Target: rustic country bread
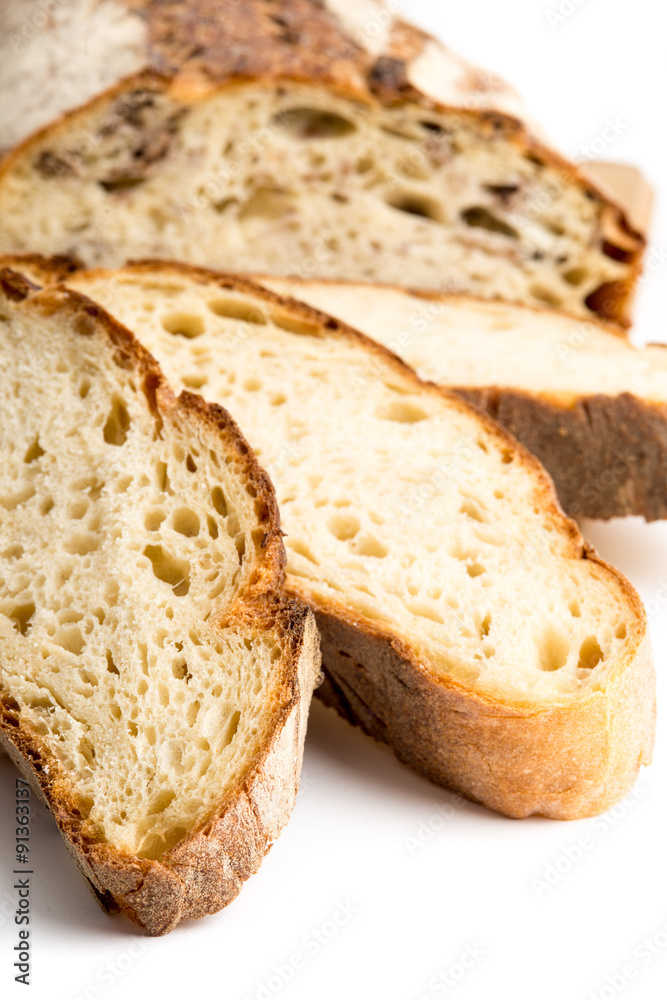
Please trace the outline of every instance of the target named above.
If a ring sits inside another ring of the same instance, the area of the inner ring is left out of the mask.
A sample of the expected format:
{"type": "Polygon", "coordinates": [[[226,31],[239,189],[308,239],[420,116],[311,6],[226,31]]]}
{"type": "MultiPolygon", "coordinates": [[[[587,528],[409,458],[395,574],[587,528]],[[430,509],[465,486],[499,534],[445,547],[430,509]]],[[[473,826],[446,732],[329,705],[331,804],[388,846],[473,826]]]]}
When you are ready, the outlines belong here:
{"type": "Polygon", "coordinates": [[[653,732],[654,683],[643,608],[629,582],[600,560],[557,506],[552,484],[536,460],[494,423],[454,395],[421,381],[390,352],[331,318],[240,279],[168,263],[147,262],[113,272],[95,271],[72,276],[67,282],[114,312],[159,359],[174,386],[193,388],[229,407],[239,420],[276,487],[286,539],[289,589],[314,607],[322,636],[326,680],[322,697],[372,735],[387,742],[401,759],[434,779],[511,816],[581,817],[605,808],[628,789],[641,762],[650,760],[653,732]]]}
{"type": "Polygon", "coordinates": [[[216,0],[108,0],[104,4],[75,0],[27,47],[6,40],[8,79],[25,81],[10,98],[13,120],[35,122],[33,112],[70,56],[61,40],[74,20],[77,38],[91,25],[90,66],[80,68],[78,55],[60,75],[80,74],[82,96],[98,95],[28,139],[6,157],[0,172],[0,251],[74,254],[88,264],[115,266],[132,257],[158,256],[239,271],[374,280],[433,290],[473,292],[484,297],[558,306],[584,317],[595,313],[626,326],[644,243],[618,206],[584,174],[542,143],[510,88],[464,62],[420,30],[394,19],[372,0],[283,0],[279,3],[249,0],[222,13],[216,0]],[[38,55],[48,39],[54,65],[38,55]],[[47,71],[50,85],[38,84],[47,71]]]}
{"type": "Polygon", "coordinates": [[[277,505],[269,481],[227,412],[189,393],[175,399],[152,358],[126,332],[90,301],[66,289],[39,290],[11,270],[0,270],[0,322],[2,399],[0,495],[0,740],[54,815],[70,852],[105,909],[119,909],[153,935],[169,932],[181,919],[218,911],[236,896],[244,880],[254,872],[290,814],[296,792],[309,702],[319,667],[314,617],[300,602],[281,597],[285,563],[277,505]]]}
{"type": "Polygon", "coordinates": [[[479,301],[465,297],[418,294],[396,288],[348,283],[262,279],[262,283],[283,294],[290,294],[351,324],[398,354],[424,378],[453,390],[488,412],[538,457],[554,480],[561,504],[570,515],[604,519],[626,515],[642,515],[649,520],[667,517],[667,351],[662,344],[637,349],[615,334],[617,329],[592,320],[585,321],[548,310],[479,301]]]}

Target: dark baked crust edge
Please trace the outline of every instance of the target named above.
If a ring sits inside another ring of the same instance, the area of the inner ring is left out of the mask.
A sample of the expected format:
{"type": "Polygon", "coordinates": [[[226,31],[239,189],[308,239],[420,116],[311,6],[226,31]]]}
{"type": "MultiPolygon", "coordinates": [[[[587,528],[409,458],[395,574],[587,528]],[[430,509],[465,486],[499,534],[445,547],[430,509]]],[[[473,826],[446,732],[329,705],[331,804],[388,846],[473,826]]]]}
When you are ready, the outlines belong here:
{"type": "Polygon", "coordinates": [[[67,847],[105,910],[120,910],[153,935],[164,934],[185,917],[197,917],[220,910],[238,894],[244,880],[254,873],[291,813],[298,784],[310,698],[319,673],[318,637],[312,613],[300,601],[283,597],[285,556],[277,504],[272,485],[228,412],[186,392],[176,401],[155,361],[126,329],[85,296],[59,286],[42,291],[13,270],[0,269],[0,288],[12,299],[49,314],[59,309],[76,322],[82,335],[100,331],[115,346],[119,364],[133,368],[141,376],[157,422],[169,411],[200,423],[253,485],[262,504],[265,532],[256,576],[239,595],[224,623],[274,633],[284,649],[284,662],[274,692],[272,719],[254,759],[249,762],[239,786],[231,791],[210,816],[157,861],[138,858],[99,841],[80,808],[76,789],[45,741],[20,716],[17,704],[0,691],[0,742],[54,816],[67,847]]]}

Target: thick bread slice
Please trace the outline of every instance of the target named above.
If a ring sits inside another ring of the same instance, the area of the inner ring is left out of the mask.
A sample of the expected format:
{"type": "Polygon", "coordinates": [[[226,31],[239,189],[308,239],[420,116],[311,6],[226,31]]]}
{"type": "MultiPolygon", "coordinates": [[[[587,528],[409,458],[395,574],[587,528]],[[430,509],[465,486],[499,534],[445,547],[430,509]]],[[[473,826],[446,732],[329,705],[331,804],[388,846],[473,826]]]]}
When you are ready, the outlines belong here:
{"type": "Polygon", "coordinates": [[[451,389],[488,412],[538,457],[554,480],[561,504],[572,517],[606,518],[640,514],[650,521],[667,517],[667,350],[663,344],[638,349],[616,335],[617,329],[592,320],[585,321],[552,311],[497,303],[486,303],[463,297],[412,293],[396,288],[348,283],[261,279],[272,290],[295,296],[359,329],[402,357],[421,377],[451,389]]]}
{"type": "Polygon", "coordinates": [[[455,396],[424,382],[383,347],[304,305],[278,297],[240,278],[150,261],[112,272],[74,274],[72,285],[114,311],[160,359],[174,384],[193,388],[231,407],[275,483],[286,537],[289,588],[317,611],[326,675],[323,698],[372,735],[389,743],[400,758],[430,777],[511,816],[583,817],[608,806],[628,789],[641,762],[649,761],[653,739],[654,679],[643,608],[629,582],[599,559],[557,507],[552,484],[536,460],[494,423],[455,396]]]}
{"type": "MultiPolygon", "coordinates": [[[[216,0],[113,0],[112,6],[125,26],[120,44],[107,32],[113,52],[132,53],[132,74],[25,141],[6,158],[0,172],[0,252],[74,253],[87,264],[118,265],[129,257],[159,256],[240,271],[375,280],[440,291],[469,291],[487,297],[562,307],[584,317],[595,312],[625,326],[645,242],[620,209],[584,173],[543,144],[526,122],[521,104],[504,84],[465,63],[422,32],[397,19],[371,44],[371,23],[385,24],[381,8],[368,0],[283,0],[279,4],[248,0],[221,18],[216,0]],[[129,23],[141,31],[128,47],[129,23]]],[[[58,20],[95,25],[99,15],[88,0],[76,0],[58,20]]],[[[97,58],[92,75],[82,72],[84,94],[104,85],[97,58]]],[[[7,59],[44,64],[20,51],[7,59]]],[[[56,72],[66,49],[56,46],[56,72]]]]}
{"type": "Polygon", "coordinates": [[[254,872],[291,812],[298,781],[308,706],[318,670],[317,636],[312,614],[299,602],[281,597],[284,557],[277,504],[268,480],[227,412],[188,393],[176,401],[154,361],[124,329],[83,296],[62,288],[40,291],[11,270],[0,270],[0,374],[4,404],[0,433],[0,740],[54,815],[70,852],[105,909],[119,909],[152,934],[163,934],[183,919],[217,911],[235,897],[245,879],[254,872]]]}

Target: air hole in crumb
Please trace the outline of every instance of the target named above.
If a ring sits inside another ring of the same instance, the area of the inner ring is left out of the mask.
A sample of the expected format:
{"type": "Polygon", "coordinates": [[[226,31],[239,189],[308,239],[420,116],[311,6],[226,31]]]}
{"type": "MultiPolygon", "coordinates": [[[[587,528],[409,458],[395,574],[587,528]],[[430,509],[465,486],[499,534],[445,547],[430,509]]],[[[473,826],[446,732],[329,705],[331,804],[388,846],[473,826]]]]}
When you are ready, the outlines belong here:
{"type": "Polygon", "coordinates": [[[130,418],[126,406],[120,397],[114,396],[112,402],[112,407],[103,429],[103,435],[106,443],[116,446],[121,446],[125,443],[130,425],[130,418]]]}
{"type": "Polygon", "coordinates": [[[590,636],[583,641],[580,648],[579,653],[578,669],[585,670],[591,670],[595,668],[600,661],[604,659],[604,655],[596,636],[590,636]]]}
{"type": "Polygon", "coordinates": [[[242,299],[225,298],[221,299],[213,300],[207,303],[207,307],[211,312],[220,317],[240,320],[258,325],[267,325],[267,319],[266,314],[255,305],[242,299]]]}
{"type": "Polygon", "coordinates": [[[110,650],[107,650],[105,655],[106,659],[107,667],[107,671],[112,674],[119,675],[121,674],[117,667],[114,661],[113,656],[110,650]]]}
{"type": "Polygon", "coordinates": [[[279,129],[281,133],[295,139],[325,139],[338,138],[349,135],[357,129],[354,123],[336,113],[308,107],[297,107],[280,112],[273,116],[271,123],[273,127],[279,129]]]}
{"type": "Polygon", "coordinates": [[[197,466],[191,454],[188,454],[186,460],[186,468],[189,472],[193,473],[197,471],[197,466]]]}
{"type": "Polygon", "coordinates": [[[186,714],[186,719],[187,723],[190,727],[194,726],[198,716],[200,708],[200,702],[196,701],[189,705],[186,714]]]}
{"type": "Polygon", "coordinates": [[[481,523],[486,523],[486,518],[483,513],[480,505],[476,501],[471,498],[466,498],[463,502],[460,508],[460,512],[474,520],[481,523]]]}
{"type": "Polygon", "coordinates": [[[580,285],[585,281],[588,276],[588,271],[582,267],[573,267],[563,274],[565,281],[574,286],[580,285]]]}
{"type": "Polygon", "coordinates": [[[147,511],[144,520],[145,529],[149,531],[157,531],[163,522],[165,521],[166,515],[164,511],[158,508],[147,511]]]}
{"type": "Polygon", "coordinates": [[[271,395],[270,400],[271,405],[275,406],[279,406],[284,404],[287,400],[287,396],[283,392],[279,393],[275,393],[271,395]]]}
{"type": "Polygon", "coordinates": [[[85,643],[83,635],[80,628],[75,625],[59,628],[53,638],[53,642],[65,650],[76,655],[80,654],[85,643]]]}
{"type": "Polygon", "coordinates": [[[345,541],[355,537],[358,533],[360,529],[360,522],[354,515],[341,513],[331,517],[328,523],[329,530],[339,541],[345,541]]]}
{"type": "Polygon", "coordinates": [[[192,678],[192,674],[189,671],[187,662],[181,659],[172,665],[172,670],[173,676],[177,679],[186,681],[186,684],[192,678]]]}
{"type": "Polygon", "coordinates": [[[500,219],[487,209],[481,206],[474,206],[460,212],[461,218],[469,227],[476,228],[481,228],[491,232],[501,234],[513,239],[518,239],[518,231],[500,219]]]}
{"type": "Polygon", "coordinates": [[[276,310],[271,313],[271,319],[274,325],[288,332],[303,336],[311,336],[316,337],[320,335],[320,330],[319,325],[302,317],[276,310]]]}
{"type": "Polygon", "coordinates": [[[223,746],[228,746],[233,740],[238,730],[241,716],[240,710],[236,710],[231,716],[223,742],[223,746]]]}
{"type": "Polygon", "coordinates": [[[28,630],[31,620],[35,613],[35,604],[31,602],[22,605],[18,605],[13,608],[8,617],[11,619],[14,627],[21,635],[25,636],[28,630]]]}
{"type": "Polygon", "coordinates": [[[555,292],[539,284],[535,284],[529,287],[529,293],[537,300],[551,306],[558,307],[562,305],[562,300],[555,292]]]}
{"type": "Polygon", "coordinates": [[[203,375],[184,375],[181,380],[185,387],[191,389],[200,389],[207,385],[208,381],[207,377],[203,375]]]}
{"type": "Polygon", "coordinates": [[[262,389],[262,384],[261,380],[255,377],[247,378],[243,383],[243,388],[247,391],[257,391],[262,389]]]}
{"type": "Polygon", "coordinates": [[[89,508],[89,501],[87,497],[80,497],[69,502],[67,512],[69,517],[74,520],[79,520],[85,516],[89,508]]]}
{"type": "Polygon", "coordinates": [[[242,533],[236,536],[235,543],[240,563],[242,562],[245,555],[246,546],[246,542],[245,537],[242,533]]]}
{"type": "Polygon", "coordinates": [[[161,545],[155,546],[146,546],[143,551],[150,561],[153,572],[156,578],[166,583],[172,587],[175,596],[184,596],[189,592],[190,582],[189,578],[190,568],[188,561],[181,560],[166,552],[161,545]]]}
{"type": "Polygon", "coordinates": [[[479,563],[475,562],[466,566],[466,572],[472,579],[485,573],[486,571],[485,567],[479,563]]]}
{"type": "Polygon", "coordinates": [[[38,437],[36,437],[24,455],[24,463],[29,464],[36,460],[45,454],[44,450],[41,448],[38,437]]]}
{"type": "Polygon", "coordinates": [[[481,622],[479,628],[479,633],[481,638],[485,638],[489,633],[492,621],[492,617],[490,613],[487,613],[481,622]]]}
{"type": "Polygon", "coordinates": [[[132,721],[128,721],[127,725],[129,736],[135,738],[138,734],[138,727],[136,723],[132,721]]]}
{"type": "Polygon", "coordinates": [[[565,665],[569,654],[570,646],[566,637],[559,633],[553,626],[545,629],[537,642],[539,659],[539,667],[542,671],[551,672],[558,670],[565,665]]]}
{"type": "Polygon", "coordinates": [[[616,638],[621,639],[626,638],[627,634],[626,624],[622,623],[617,626],[615,630],[615,634],[616,638]]]}
{"type": "Polygon", "coordinates": [[[238,214],[240,220],[252,219],[257,218],[271,221],[280,219],[295,208],[295,194],[281,188],[258,187],[241,208],[238,214]]]}
{"type": "Polygon", "coordinates": [[[150,815],[160,814],[166,810],[175,798],[175,792],[171,790],[164,790],[157,795],[153,800],[148,811],[150,815]]]}
{"type": "Polygon", "coordinates": [[[507,448],[502,448],[502,464],[509,464],[513,462],[514,457],[514,453],[511,449],[507,448]]]}
{"type": "Polygon", "coordinates": [[[183,337],[187,339],[193,339],[203,334],[205,329],[204,319],[197,314],[181,312],[176,312],[167,315],[162,318],[162,324],[164,329],[170,334],[183,337]]]}
{"type": "Polygon", "coordinates": [[[54,505],[54,500],[50,497],[46,496],[42,501],[40,507],[40,515],[46,515],[53,509],[54,505]]]}
{"type": "Polygon", "coordinates": [[[568,607],[571,615],[576,618],[581,616],[581,609],[578,600],[573,599],[569,602],[568,607]]]}
{"type": "Polygon", "coordinates": [[[99,548],[100,542],[100,538],[93,534],[76,533],[67,540],[64,545],[65,550],[71,554],[83,556],[95,551],[99,548]]]}
{"type": "Polygon", "coordinates": [[[79,383],[78,390],[78,394],[81,399],[85,399],[90,391],[91,384],[89,379],[85,378],[79,383]]]}
{"type": "Polygon", "coordinates": [[[379,407],[377,411],[377,416],[381,419],[389,420],[401,423],[414,423],[419,422],[428,418],[428,413],[419,405],[406,400],[395,400],[379,407]]]}
{"type": "Polygon", "coordinates": [[[355,552],[360,555],[377,558],[385,558],[390,550],[378,539],[374,535],[366,534],[359,537],[356,541],[353,547],[355,552]]]}
{"type": "Polygon", "coordinates": [[[222,489],[218,485],[211,490],[211,500],[216,511],[224,518],[227,514],[228,510],[226,500],[222,489]]]}
{"type": "Polygon", "coordinates": [[[213,517],[209,515],[207,517],[207,524],[208,532],[210,536],[214,540],[218,538],[219,534],[218,527],[213,517]]]}
{"type": "Polygon", "coordinates": [[[390,195],[387,199],[388,206],[396,210],[428,220],[439,223],[446,223],[446,217],[442,205],[434,199],[425,195],[414,193],[398,193],[390,195]]]}
{"type": "Polygon", "coordinates": [[[187,508],[182,508],[173,513],[172,519],[172,525],[175,531],[187,537],[193,537],[199,534],[200,528],[200,523],[198,515],[193,511],[187,508]]]}

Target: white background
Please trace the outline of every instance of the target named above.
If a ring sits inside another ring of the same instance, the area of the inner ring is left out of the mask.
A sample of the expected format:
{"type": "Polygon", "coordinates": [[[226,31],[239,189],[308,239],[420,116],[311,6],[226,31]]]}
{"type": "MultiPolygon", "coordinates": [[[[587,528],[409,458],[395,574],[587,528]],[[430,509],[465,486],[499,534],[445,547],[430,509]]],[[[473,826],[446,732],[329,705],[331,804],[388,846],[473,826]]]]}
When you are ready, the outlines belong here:
{"type": "MultiPolygon", "coordinates": [[[[11,889],[14,769],[4,757],[0,764],[0,996],[55,1000],[206,996],[207,1000],[369,998],[385,1000],[510,997],[514,1000],[608,1000],[619,995],[636,1000],[658,1000],[667,994],[667,773],[665,719],[660,712],[655,764],[641,773],[633,795],[602,818],[566,823],[537,819],[513,821],[452,797],[399,764],[390,753],[315,703],[307,741],[303,785],[292,820],[239,898],[219,915],[186,924],[163,939],[145,939],[126,920],[103,915],[71,861],[48,814],[33,800],[33,986],[13,984],[14,894],[11,889]]],[[[662,296],[667,276],[667,219],[660,189],[667,178],[667,143],[665,139],[665,16],[657,0],[469,0],[455,4],[434,0],[404,0],[401,13],[431,30],[471,60],[508,78],[525,97],[534,116],[565,154],[576,157],[602,135],[608,117],[623,126],[602,157],[638,164],[658,190],[650,274],[641,286],[634,337],[638,340],[666,340],[662,296]],[[565,16],[551,25],[546,13],[560,8],[565,16]]],[[[667,635],[667,527],[632,519],[605,525],[587,522],[582,527],[604,556],[625,571],[647,602],[661,696],[667,635]]]]}

